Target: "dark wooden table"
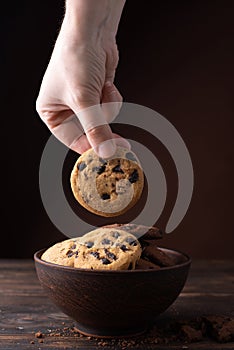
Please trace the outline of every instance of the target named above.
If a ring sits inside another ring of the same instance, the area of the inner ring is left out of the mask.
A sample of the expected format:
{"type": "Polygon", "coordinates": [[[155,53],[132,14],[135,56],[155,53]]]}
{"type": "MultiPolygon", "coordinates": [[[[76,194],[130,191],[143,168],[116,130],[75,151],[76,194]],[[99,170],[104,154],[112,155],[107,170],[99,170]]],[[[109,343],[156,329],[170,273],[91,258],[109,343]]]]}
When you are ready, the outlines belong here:
{"type": "MultiPolygon", "coordinates": [[[[23,349],[68,349],[126,349],[125,344],[102,344],[99,340],[75,334],[66,334],[66,329],[74,325],[73,321],[54,306],[45,294],[40,285],[35,272],[33,260],[0,260],[0,349],[4,350],[23,349]],[[39,330],[44,334],[42,339],[34,336],[39,330]],[[59,334],[50,336],[50,332],[59,334]],[[58,329],[64,330],[60,335],[58,329]]],[[[164,314],[160,316],[159,321],[187,319],[207,314],[234,316],[234,261],[193,261],[189,277],[184,289],[175,303],[164,314]]],[[[234,349],[234,342],[222,344],[208,338],[194,343],[187,342],[163,344],[133,344],[132,349],[222,349],[234,349]]]]}

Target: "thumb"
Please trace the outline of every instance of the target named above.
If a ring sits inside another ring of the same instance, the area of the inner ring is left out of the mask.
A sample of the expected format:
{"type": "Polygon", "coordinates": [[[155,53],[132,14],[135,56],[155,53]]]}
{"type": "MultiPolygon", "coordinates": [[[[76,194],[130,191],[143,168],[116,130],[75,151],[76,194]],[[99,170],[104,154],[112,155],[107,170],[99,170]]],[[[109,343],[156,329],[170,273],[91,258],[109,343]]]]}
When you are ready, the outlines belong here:
{"type": "Polygon", "coordinates": [[[111,129],[107,121],[103,112],[101,104],[86,105],[82,104],[84,105],[79,105],[79,109],[74,107],[73,109],[77,116],[83,128],[88,140],[90,144],[98,155],[103,158],[108,158],[115,154],[116,146],[111,129]]]}

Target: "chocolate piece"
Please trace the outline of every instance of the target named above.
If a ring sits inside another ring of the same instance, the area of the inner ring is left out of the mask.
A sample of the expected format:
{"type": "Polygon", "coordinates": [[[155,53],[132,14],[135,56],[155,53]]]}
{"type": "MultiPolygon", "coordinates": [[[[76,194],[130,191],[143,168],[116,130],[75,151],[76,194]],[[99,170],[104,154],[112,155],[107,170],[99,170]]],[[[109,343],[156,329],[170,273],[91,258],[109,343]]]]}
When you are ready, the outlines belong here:
{"type": "Polygon", "coordinates": [[[100,164],[101,163],[105,165],[107,164],[105,160],[99,157],[100,164]]]}
{"type": "Polygon", "coordinates": [[[112,170],[114,173],[120,173],[124,174],[124,172],[121,168],[120,165],[115,166],[112,170]]]}
{"type": "Polygon", "coordinates": [[[111,261],[110,260],[106,258],[102,258],[101,260],[104,265],[107,265],[111,263],[111,261]]]}
{"type": "Polygon", "coordinates": [[[95,258],[99,259],[100,254],[98,253],[100,252],[94,251],[96,252],[91,252],[89,253],[95,257],[95,258]]]}
{"type": "Polygon", "coordinates": [[[105,165],[101,165],[103,166],[100,166],[92,168],[92,170],[97,172],[97,174],[101,174],[102,173],[106,170],[106,166],[105,165]]]}
{"type": "Polygon", "coordinates": [[[72,250],[68,250],[66,254],[69,258],[73,256],[73,254],[75,254],[72,250]]]}
{"type": "Polygon", "coordinates": [[[113,237],[117,239],[120,235],[119,232],[116,231],[115,230],[112,234],[113,237]]]}
{"type": "Polygon", "coordinates": [[[77,166],[79,171],[81,171],[85,169],[87,165],[86,164],[85,162],[82,162],[77,165],[79,166],[77,166]]]}
{"type": "Polygon", "coordinates": [[[92,248],[94,244],[94,242],[90,241],[88,242],[85,243],[85,244],[87,248],[92,248]]]}
{"type": "Polygon", "coordinates": [[[137,170],[134,170],[132,174],[130,175],[128,179],[130,183],[134,183],[137,182],[138,178],[139,180],[139,175],[137,170]]]}
{"type": "Polygon", "coordinates": [[[234,319],[226,316],[219,316],[213,315],[215,316],[205,316],[202,318],[203,324],[203,326],[206,332],[209,336],[213,338],[217,341],[222,343],[227,342],[234,341],[234,319]]]}
{"type": "Polygon", "coordinates": [[[130,250],[125,246],[127,245],[122,244],[121,246],[120,244],[120,249],[125,252],[126,251],[130,250]]]}
{"type": "Polygon", "coordinates": [[[182,325],[181,328],[181,332],[183,339],[189,342],[196,342],[202,340],[202,331],[193,327],[190,325],[182,325]]]}
{"type": "Polygon", "coordinates": [[[165,253],[154,245],[151,245],[144,248],[142,253],[142,257],[147,259],[152,262],[162,267],[172,266],[174,265],[174,261],[165,253]]]}
{"type": "Polygon", "coordinates": [[[76,249],[76,244],[74,243],[71,247],[71,249],[76,249]]]}
{"type": "Polygon", "coordinates": [[[126,242],[133,246],[136,246],[137,245],[137,241],[133,238],[131,237],[127,237],[125,240],[126,242]]]}
{"type": "Polygon", "coordinates": [[[101,195],[101,198],[104,200],[110,199],[110,195],[107,193],[105,193],[101,195]]]}
{"type": "Polygon", "coordinates": [[[108,245],[112,242],[108,239],[106,238],[104,238],[101,243],[104,245],[108,244],[106,245],[108,245]]]}
{"type": "Polygon", "coordinates": [[[111,252],[106,249],[105,250],[106,256],[111,259],[114,260],[116,260],[116,255],[115,254],[111,252]]]}
{"type": "Polygon", "coordinates": [[[136,265],[136,270],[140,269],[149,270],[147,269],[152,269],[156,270],[160,269],[160,266],[155,264],[151,262],[141,258],[141,260],[140,258],[136,265]]]}

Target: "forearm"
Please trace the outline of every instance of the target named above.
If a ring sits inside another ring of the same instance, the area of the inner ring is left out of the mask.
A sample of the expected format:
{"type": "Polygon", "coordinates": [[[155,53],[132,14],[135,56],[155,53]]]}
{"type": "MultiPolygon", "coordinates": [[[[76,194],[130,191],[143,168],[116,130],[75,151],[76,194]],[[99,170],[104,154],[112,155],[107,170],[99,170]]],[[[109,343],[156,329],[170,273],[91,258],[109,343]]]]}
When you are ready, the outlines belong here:
{"type": "Polygon", "coordinates": [[[69,27],[73,31],[75,31],[79,39],[86,40],[99,40],[103,35],[107,35],[113,39],[116,35],[123,8],[126,0],[66,0],[66,7],[64,19],[62,26],[69,27]]]}

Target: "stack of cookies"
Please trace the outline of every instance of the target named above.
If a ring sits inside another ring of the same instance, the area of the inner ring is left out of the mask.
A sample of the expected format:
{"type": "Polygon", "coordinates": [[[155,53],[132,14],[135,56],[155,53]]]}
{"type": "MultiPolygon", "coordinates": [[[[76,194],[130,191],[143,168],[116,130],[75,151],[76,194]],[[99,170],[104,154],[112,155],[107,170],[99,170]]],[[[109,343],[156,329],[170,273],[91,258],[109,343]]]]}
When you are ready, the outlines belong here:
{"type": "Polygon", "coordinates": [[[60,265],[81,268],[96,270],[110,270],[159,269],[162,267],[174,265],[173,259],[156,245],[156,240],[162,237],[161,231],[156,228],[146,228],[145,226],[132,224],[124,225],[116,224],[96,229],[80,237],[70,239],[57,243],[45,251],[42,256],[42,260],[60,265]],[[144,231],[147,232],[138,239],[137,237],[144,231]]]}

